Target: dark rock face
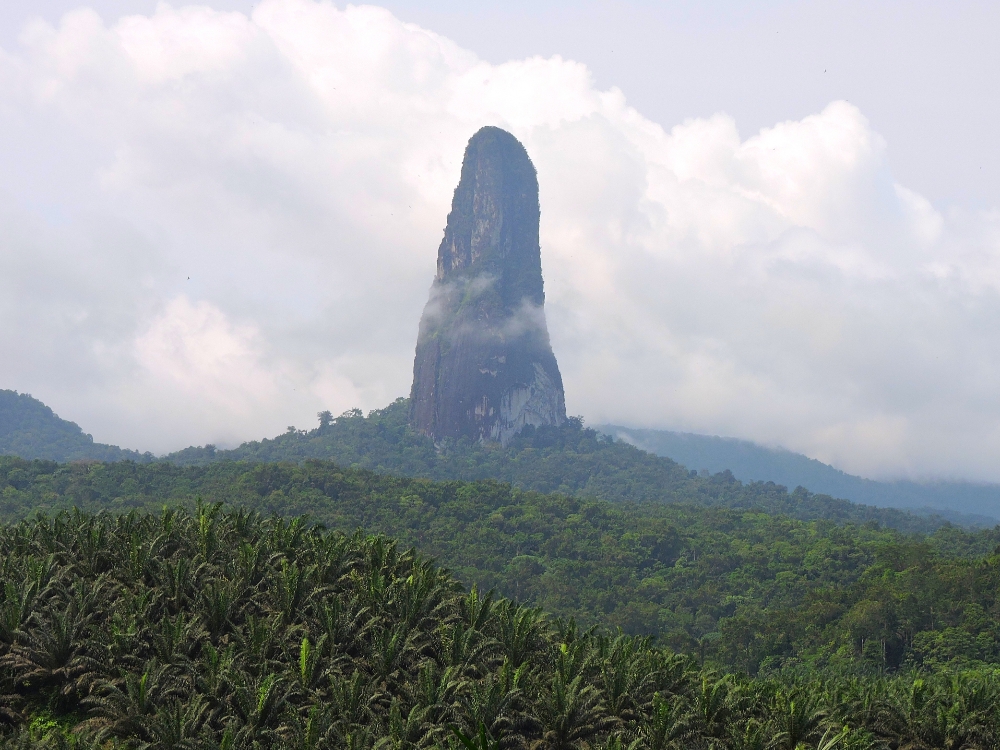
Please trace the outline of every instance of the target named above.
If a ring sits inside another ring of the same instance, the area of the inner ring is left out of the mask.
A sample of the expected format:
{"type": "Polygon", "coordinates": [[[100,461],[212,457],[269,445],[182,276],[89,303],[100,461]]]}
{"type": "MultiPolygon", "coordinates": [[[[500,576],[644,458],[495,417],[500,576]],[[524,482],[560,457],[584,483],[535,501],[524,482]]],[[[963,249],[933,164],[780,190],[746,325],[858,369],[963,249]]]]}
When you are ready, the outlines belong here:
{"type": "Polygon", "coordinates": [[[411,424],[420,431],[436,438],[467,436],[477,440],[506,442],[526,425],[560,425],[566,418],[562,379],[550,344],[543,309],[544,297],[540,258],[538,185],[535,170],[523,146],[510,134],[496,127],[484,127],[473,136],[466,149],[460,178],[438,254],[437,273],[419,327],[411,395],[411,424]]]}

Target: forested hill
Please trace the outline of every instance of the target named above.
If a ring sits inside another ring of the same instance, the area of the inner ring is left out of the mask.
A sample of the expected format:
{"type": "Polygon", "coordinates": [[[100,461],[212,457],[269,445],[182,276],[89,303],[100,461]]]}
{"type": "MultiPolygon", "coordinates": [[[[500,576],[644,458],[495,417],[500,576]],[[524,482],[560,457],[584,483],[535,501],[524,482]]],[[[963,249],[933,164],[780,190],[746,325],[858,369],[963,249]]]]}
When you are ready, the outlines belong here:
{"type": "MultiPolygon", "coordinates": [[[[401,398],[385,409],[373,411],[366,417],[357,409],[335,418],[324,415],[318,428],[306,431],[292,429],[277,438],[245,443],[234,450],[217,450],[212,446],[186,449],[165,458],[180,465],[206,465],[220,461],[299,462],[311,458],[331,460],[343,466],[363,468],[382,473],[442,480],[495,479],[522,489],[620,501],[684,502],[739,508],[752,508],[802,519],[824,518],[840,522],[877,522],[906,530],[927,530],[942,524],[942,517],[913,515],[902,511],[861,505],[799,489],[792,491],[770,482],[740,483],[728,471],[705,477],[674,462],[583,427],[580,421],[572,418],[564,427],[527,428],[506,447],[463,440],[445,441],[437,446],[430,438],[415,433],[407,424],[408,403],[401,398]]],[[[954,514],[953,521],[971,526],[970,519],[954,514]]]]}
{"type": "Polygon", "coordinates": [[[807,456],[782,449],[770,448],[740,439],[649,429],[636,429],[612,425],[599,425],[597,431],[625,440],[644,450],[673,459],[691,468],[713,472],[729,470],[740,480],[749,482],[768,480],[791,487],[802,486],[812,491],[863,503],[885,507],[932,509],[936,512],[952,511],[981,516],[980,522],[992,525],[1000,518],[1000,485],[953,481],[877,481],[851,475],[807,456]]]}
{"type": "Polygon", "coordinates": [[[85,434],[77,424],[60,418],[45,404],[29,395],[10,390],[0,390],[0,455],[13,455],[28,459],[45,459],[63,462],[81,460],[114,461],[122,460],[143,461],[155,460],[152,454],[122,449],[117,446],[95,443],[91,435],[85,434]]]}
{"type": "MultiPolygon", "coordinates": [[[[191,447],[162,459],[180,465],[204,465],[220,461],[246,460],[255,462],[302,461],[311,458],[334,460],[337,464],[404,476],[464,480],[493,479],[540,492],[555,492],[613,500],[683,502],[757,509],[803,519],[826,518],[840,522],[874,521],[901,529],[926,530],[947,521],[966,526],[992,527],[992,520],[943,509],[915,511],[919,515],[862,505],[800,489],[788,493],[786,487],[768,481],[741,483],[728,470],[704,477],[672,460],[585,428],[576,418],[559,428],[527,429],[506,447],[463,440],[435,444],[430,438],[416,433],[407,424],[408,402],[401,398],[388,407],[365,416],[357,409],[335,418],[325,412],[317,429],[291,430],[275,438],[245,443],[234,450],[216,450],[213,446],[191,447]]],[[[156,457],[95,442],[80,427],[55,415],[51,409],[29,395],[0,390],[0,454],[64,461],[86,460],[151,462],[156,457]]]]}
{"type": "MultiPolygon", "coordinates": [[[[498,482],[442,482],[394,477],[312,460],[300,465],[225,462],[187,469],[163,463],[59,464],[0,458],[0,517],[11,520],[41,507],[49,514],[65,509],[160,512],[165,505],[195,507],[199,498],[238,509],[292,518],[303,514],[330,529],[387,534],[440,560],[467,586],[476,584],[579,622],[656,636],[677,650],[697,654],[723,667],[754,672],[767,665],[806,661],[819,667],[863,663],[882,669],[957,661],[1000,665],[1000,631],[995,624],[1000,605],[1000,557],[995,557],[1000,531],[967,532],[946,526],[929,535],[913,536],[879,526],[796,520],[747,510],[686,504],[608,502],[520,491],[498,482]]],[[[95,532],[89,553],[99,556],[109,541],[95,532]]],[[[253,550],[243,550],[226,558],[235,565],[253,550]]],[[[6,566],[5,580],[20,579],[6,566]]]]}
{"type": "MultiPolygon", "coordinates": [[[[5,582],[0,601],[0,745],[12,748],[103,750],[114,748],[183,748],[203,750],[431,750],[680,750],[862,750],[919,749],[990,750],[1000,743],[1000,687],[985,609],[970,601],[955,630],[910,633],[920,657],[901,670],[885,670],[885,653],[895,654],[877,634],[878,613],[868,608],[852,619],[843,635],[842,659],[857,658],[854,669],[787,665],[758,672],[721,674],[705,649],[684,657],[642,638],[588,629],[479,590],[467,591],[445,570],[383,537],[329,533],[305,523],[209,506],[195,512],[43,518],[0,529],[0,556],[5,582]],[[956,647],[977,650],[973,658],[955,653],[956,647]]],[[[868,577],[888,584],[911,565],[932,567],[925,550],[902,543],[886,552],[868,577]]],[[[996,558],[955,568],[955,594],[966,580],[984,603],[996,602],[996,558]]],[[[819,599],[811,612],[815,632],[827,632],[830,605],[819,599]]],[[[956,618],[934,602],[940,627],[956,618]]]]}

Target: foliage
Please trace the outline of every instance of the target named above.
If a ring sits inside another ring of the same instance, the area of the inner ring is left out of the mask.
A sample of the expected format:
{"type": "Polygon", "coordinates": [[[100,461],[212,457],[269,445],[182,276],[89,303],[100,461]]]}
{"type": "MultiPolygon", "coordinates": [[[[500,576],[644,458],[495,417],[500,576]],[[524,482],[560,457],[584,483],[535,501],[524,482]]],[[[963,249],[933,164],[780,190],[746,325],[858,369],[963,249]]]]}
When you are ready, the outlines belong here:
{"type": "Polygon", "coordinates": [[[89,460],[107,461],[128,460],[147,462],[155,458],[151,455],[123,449],[116,446],[95,443],[91,435],[85,434],[77,424],[61,419],[46,405],[29,395],[0,389],[0,454],[60,461],[89,460]]]}
{"type": "Polygon", "coordinates": [[[727,471],[704,477],[667,458],[657,456],[584,427],[580,418],[572,418],[563,427],[526,428],[506,446],[465,440],[446,440],[436,445],[431,439],[413,431],[407,423],[408,401],[401,398],[385,409],[372,411],[366,418],[358,408],[331,420],[329,412],[321,412],[319,428],[307,432],[293,428],[273,439],[246,443],[231,451],[216,450],[214,446],[188,448],[165,458],[180,465],[202,465],[228,460],[301,462],[310,458],[332,460],[340,465],[411,477],[468,481],[491,479],[510,483],[518,488],[619,501],[685,502],[761,511],[801,518],[863,523],[872,521],[910,531],[929,531],[945,523],[940,517],[923,517],[897,510],[861,505],[796,488],[791,494],[785,487],[770,482],[740,483],[727,471]]]}
{"type": "Polygon", "coordinates": [[[830,672],[803,677],[791,670],[767,676],[720,675],[641,637],[588,630],[474,588],[466,593],[446,571],[384,537],[323,531],[304,522],[198,505],[193,514],[168,509],[157,516],[135,512],[119,516],[64,513],[0,528],[0,561],[5,585],[0,603],[0,719],[5,747],[165,748],[531,748],[727,749],[994,748],[1000,738],[1000,679],[991,669],[946,671],[862,678],[830,672]]]}
{"type": "Polygon", "coordinates": [[[1000,484],[942,480],[917,482],[908,480],[878,481],[851,475],[807,456],[779,448],[769,448],[746,440],[652,429],[636,429],[612,425],[600,425],[595,428],[602,433],[615,436],[656,455],[667,456],[689,467],[714,472],[729,470],[743,481],[768,480],[791,487],[802,485],[815,492],[876,506],[915,509],[940,515],[954,523],[973,526],[995,526],[1000,515],[1000,484]]]}
{"type": "Polygon", "coordinates": [[[0,516],[10,519],[75,507],[92,510],[160,509],[165,503],[195,505],[196,498],[288,517],[306,514],[327,527],[350,533],[359,528],[389,535],[438,558],[462,580],[581,622],[621,628],[628,634],[656,635],[662,642],[714,664],[751,673],[806,659],[812,665],[860,663],[873,670],[955,662],[970,665],[1000,662],[1000,629],[997,625],[1000,558],[991,554],[1000,542],[1000,531],[967,532],[947,525],[928,536],[910,535],[873,524],[836,524],[827,520],[803,521],[753,511],[689,504],[610,502],[522,491],[497,482],[443,482],[378,475],[314,460],[299,465],[222,462],[202,467],[179,467],[164,463],[68,465],[0,458],[0,516]]]}

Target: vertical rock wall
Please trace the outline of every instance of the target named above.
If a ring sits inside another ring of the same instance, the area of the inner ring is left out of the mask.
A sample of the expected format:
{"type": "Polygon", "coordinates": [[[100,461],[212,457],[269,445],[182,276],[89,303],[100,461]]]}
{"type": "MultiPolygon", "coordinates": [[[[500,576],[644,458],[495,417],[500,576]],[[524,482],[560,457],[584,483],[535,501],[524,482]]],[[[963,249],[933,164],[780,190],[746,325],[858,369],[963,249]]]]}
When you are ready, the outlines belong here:
{"type": "Polygon", "coordinates": [[[466,149],[460,178],[438,254],[437,273],[420,322],[411,395],[411,423],[416,429],[437,439],[462,436],[505,443],[526,425],[558,425],[566,420],[562,379],[549,340],[543,308],[544,297],[540,258],[538,185],[535,170],[523,146],[510,133],[495,127],[484,127],[473,136],[466,149]]]}

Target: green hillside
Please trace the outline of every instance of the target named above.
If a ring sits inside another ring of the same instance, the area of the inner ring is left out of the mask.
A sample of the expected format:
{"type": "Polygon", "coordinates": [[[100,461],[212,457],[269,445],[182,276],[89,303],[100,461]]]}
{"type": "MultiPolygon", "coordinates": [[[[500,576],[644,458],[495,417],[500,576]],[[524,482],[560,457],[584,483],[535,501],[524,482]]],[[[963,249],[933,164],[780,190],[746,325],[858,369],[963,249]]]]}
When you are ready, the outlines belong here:
{"type": "Polygon", "coordinates": [[[801,658],[824,664],[864,659],[885,670],[930,660],[996,661],[1000,636],[991,613],[998,611],[997,558],[988,557],[1000,542],[1000,531],[970,533],[951,527],[916,536],[873,524],[836,524],[826,520],[802,521],[751,510],[689,504],[611,502],[524,491],[496,482],[438,482],[379,475],[312,460],[301,465],[228,463],[185,468],[164,464],[61,465],[0,458],[0,513],[6,519],[76,507],[87,511],[145,509],[157,511],[165,504],[194,505],[197,498],[270,514],[309,517],[331,529],[384,533],[439,559],[467,585],[476,584],[584,623],[623,628],[626,633],[654,635],[677,650],[700,653],[726,667],[754,672],[763,666],[801,658]]]}
{"type": "Polygon", "coordinates": [[[63,462],[83,460],[110,461],[126,460],[139,461],[154,460],[152,455],[94,442],[92,436],[84,433],[77,424],[61,419],[45,404],[29,395],[10,390],[0,390],[0,455],[11,455],[29,459],[43,459],[63,462]]]}
{"type": "MultiPolygon", "coordinates": [[[[448,572],[383,537],[329,533],[298,520],[265,519],[251,512],[200,506],[194,514],[172,511],[96,517],[74,512],[0,528],[0,560],[4,583],[0,607],[0,743],[13,748],[194,748],[218,750],[426,748],[481,750],[748,748],[779,750],[868,750],[898,748],[994,749],[1000,739],[1000,677],[983,662],[928,663],[914,671],[799,669],[793,664],[757,675],[725,674],[641,638],[586,628],[475,589],[468,593],[448,572]]],[[[914,543],[899,539],[868,580],[905,577],[904,592],[921,579],[914,543]]],[[[887,651],[883,641],[862,629],[879,615],[861,613],[845,647],[859,640],[861,658],[874,660],[887,651]]],[[[965,622],[942,641],[986,642],[969,629],[989,617],[984,607],[967,601],[965,622]]],[[[996,575],[997,558],[965,563],[967,573],[996,575]]],[[[850,559],[831,551],[818,568],[841,566],[850,559]]],[[[974,594],[991,607],[996,585],[974,594]]],[[[910,634],[934,654],[934,639],[910,634]]],[[[816,601],[814,620],[822,627],[824,604],[816,601]]]]}
{"type": "MultiPolygon", "coordinates": [[[[614,500],[636,501],[693,502],[761,510],[806,519],[819,518],[858,522],[875,521],[902,529],[925,530],[941,525],[946,520],[965,526],[992,526],[991,520],[944,509],[916,511],[918,515],[866,506],[807,491],[787,492],[785,487],[768,481],[741,483],[726,469],[710,477],[700,476],[673,461],[586,428],[575,418],[560,428],[527,429],[506,447],[463,440],[435,444],[431,439],[416,433],[407,424],[408,402],[401,398],[385,409],[373,411],[366,417],[357,409],[335,418],[325,412],[317,429],[291,430],[275,438],[245,443],[234,450],[217,450],[214,446],[192,447],[164,457],[167,462],[193,467],[221,461],[245,460],[261,462],[290,461],[299,462],[311,458],[333,460],[338,464],[405,476],[462,480],[493,479],[510,483],[519,488],[614,500]]],[[[28,395],[0,390],[0,454],[65,462],[83,460],[151,462],[157,460],[151,455],[95,443],[76,424],[60,419],[46,406],[28,395]]]]}
{"type": "Polygon", "coordinates": [[[877,481],[848,474],[824,463],[787,450],[765,447],[746,440],[660,430],[636,429],[610,425],[596,426],[597,431],[626,441],[642,449],[674,460],[688,467],[716,472],[730,470],[736,478],[746,482],[770,481],[790,487],[802,486],[812,491],[871,505],[909,509],[924,509],[961,522],[992,526],[1000,520],[1000,485],[957,481],[877,481]],[[967,517],[952,515],[956,511],[967,517]]]}
{"type": "Polygon", "coordinates": [[[203,466],[222,461],[242,460],[264,462],[327,459],[341,465],[404,476],[467,481],[490,479],[507,482],[522,489],[620,501],[694,502],[712,506],[748,508],[805,519],[821,518],[862,523],[872,521],[908,530],[928,530],[943,524],[942,518],[916,516],[896,510],[865,506],[801,490],[789,493],[786,488],[769,482],[742,484],[727,471],[705,478],[675,462],[585,428],[574,418],[562,427],[528,428],[506,446],[462,440],[435,444],[430,438],[417,434],[407,425],[408,402],[401,398],[385,409],[373,411],[366,417],[357,409],[334,419],[324,415],[319,426],[311,430],[291,430],[277,438],[245,443],[234,450],[217,450],[212,446],[190,448],[165,457],[178,465],[203,466]]]}

